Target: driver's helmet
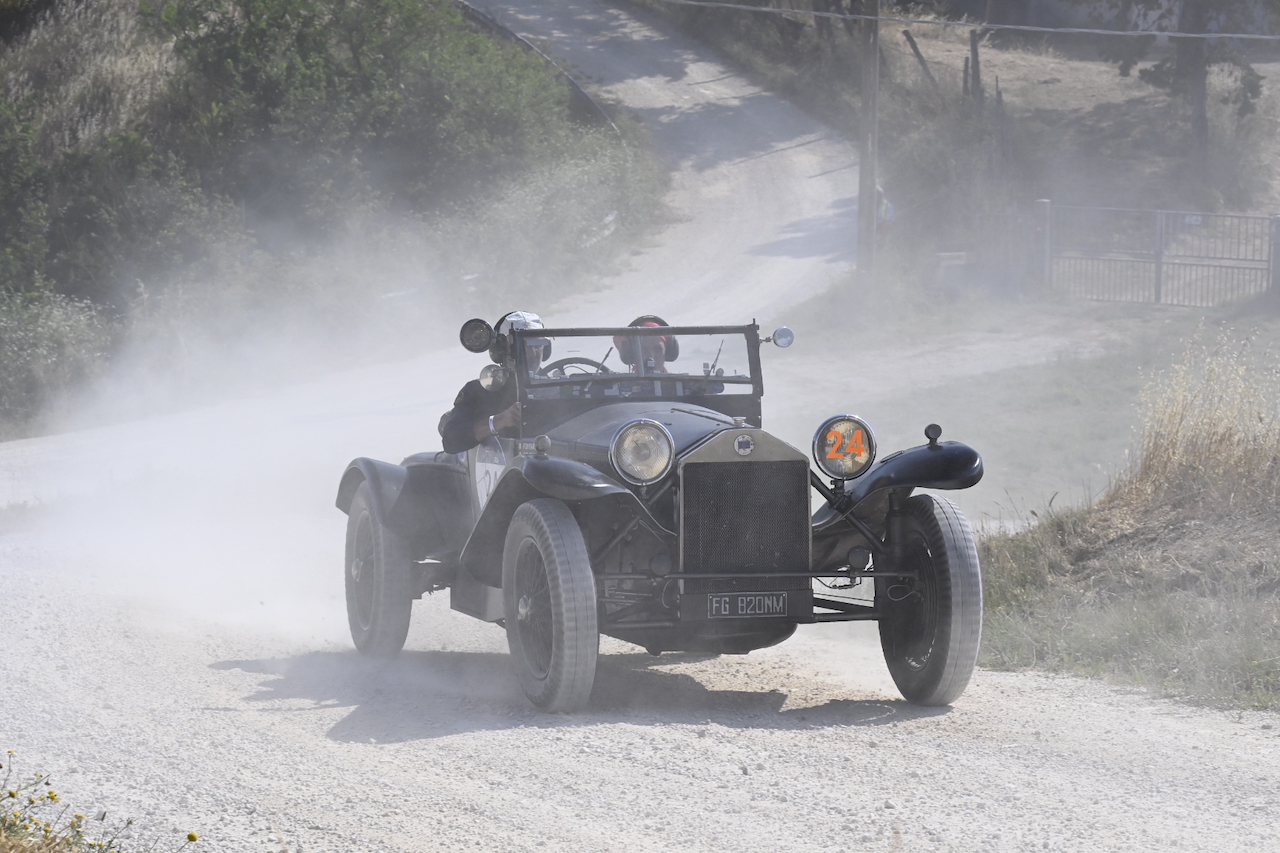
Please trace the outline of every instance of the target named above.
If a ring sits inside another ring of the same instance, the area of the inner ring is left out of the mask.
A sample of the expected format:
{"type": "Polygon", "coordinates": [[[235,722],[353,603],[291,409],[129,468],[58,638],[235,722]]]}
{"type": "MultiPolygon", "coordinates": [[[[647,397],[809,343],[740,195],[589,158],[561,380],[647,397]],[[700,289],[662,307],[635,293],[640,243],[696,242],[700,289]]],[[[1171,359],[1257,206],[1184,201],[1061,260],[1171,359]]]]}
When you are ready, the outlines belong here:
{"type": "MultiPolygon", "coordinates": [[[[495,335],[489,351],[491,358],[495,363],[504,364],[510,359],[514,359],[514,352],[511,348],[512,330],[544,329],[545,327],[540,317],[532,312],[516,311],[504,315],[495,326],[495,335]]],[[[546,338],[526,338],[525,343],[529,346],[541,346],[540,360],[544,361],[550,356],[551,342],[546,338]]]]}

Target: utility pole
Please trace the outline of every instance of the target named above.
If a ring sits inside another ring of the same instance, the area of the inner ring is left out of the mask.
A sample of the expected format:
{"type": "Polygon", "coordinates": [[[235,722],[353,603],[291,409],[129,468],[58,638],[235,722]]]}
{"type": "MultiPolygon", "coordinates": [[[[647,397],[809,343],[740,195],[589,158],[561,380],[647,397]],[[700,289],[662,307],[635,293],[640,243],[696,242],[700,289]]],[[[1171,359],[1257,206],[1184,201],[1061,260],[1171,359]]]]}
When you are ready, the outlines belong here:
{"type": "Polygon", "coordinates": [[[878,119],[879,59],[879,0],[865,0],[862,4],[863,13],[873,19],[862,21],[864,38],[861,71],[860,157],[859,212],[857,249],[859,280],[867,284],[873,283],[878,206],[877,179],[878,119]]]}

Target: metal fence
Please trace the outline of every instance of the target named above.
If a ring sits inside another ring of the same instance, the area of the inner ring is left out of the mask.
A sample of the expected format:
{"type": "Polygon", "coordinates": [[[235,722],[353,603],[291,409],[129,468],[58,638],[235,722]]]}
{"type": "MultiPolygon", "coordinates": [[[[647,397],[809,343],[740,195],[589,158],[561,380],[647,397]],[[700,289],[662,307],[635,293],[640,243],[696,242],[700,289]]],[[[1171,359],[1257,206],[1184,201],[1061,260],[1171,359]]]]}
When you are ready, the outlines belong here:
{"type": "Polygon", "coordinates": [[[1280,217],[1169,211],[1060,206],[1038,201],[1037,228],[1041,233],[1042,276],[1048,286],[1078,297],[1101,300],[1150,302],[1189,306],[1213,306],[1265,292],[1276,284],[1280,268],[1280,217]]]}

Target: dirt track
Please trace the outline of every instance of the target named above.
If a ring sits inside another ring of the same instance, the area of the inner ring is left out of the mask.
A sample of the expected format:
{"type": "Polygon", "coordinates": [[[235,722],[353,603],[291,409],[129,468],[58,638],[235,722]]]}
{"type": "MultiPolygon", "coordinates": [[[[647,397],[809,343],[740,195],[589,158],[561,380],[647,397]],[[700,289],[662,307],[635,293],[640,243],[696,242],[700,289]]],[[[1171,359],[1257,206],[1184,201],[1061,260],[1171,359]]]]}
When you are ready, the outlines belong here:
{"type": "MultiPolygon", "coordinates": [[[[898,701],[865,627],[823,625],[773,649],[738,658],[652,657],[607,640],[591,709],[572,717],[539,715],[528,706],[509,670],[502,632],[451,613],[441,595],[417,605],[407,653],[394,664],[370,665],[349,646],[341,597],[342,516],[330,504],[340,467],[352,456],[397,457],[432,444],[435,419],[480,361],[452,353],[341,374],[265,396],[135,424],[0,445],[0,505],[39,500],[45,509],[0,514],[0,598],[5,606],[0,661],[0,749],[15,748],[22,769],[48,771],[73,810],[137,817],[142,838],[198,831],[210,851],[679,850],[1280,850],[1280,721],[1273,715],[1225,713],[1182,707],[1079,680],[980,672],[955,708],[920,711],[898,701]]],[[[513,25],[565,47],[568,58],[646,116],[677,172],[672,203],[687,216],[587,305],[542,312],[562,322],[618,321],[620,316],[657,310],[687,321],[747,319],[712,314],[727,293],[761,316],[808,295],[848,264],[838,235],[851,226],[852,153],[820,127],[716,67],[695,46],[657,34],[591,3],[525,2],[513,25]],[[738,147],[709,159],[703,147],[722,133],[738,147]],[[608,77],[618,40],[634,67],[608,77]],[[704,103],[674,110],[691,87],[711,92],[704,103]],[[641,281],[663,283],[636,300],[641,281]]],[[[1044,358],[1082,343],[1060,328],[1031,342],[1026,333],[978,335],[941,353],[919,344],[918,357],[945,363],[947,375],[1044,358]]],[[[797,419],[822,355],[772,354],[771,417],[797,419]]]]}

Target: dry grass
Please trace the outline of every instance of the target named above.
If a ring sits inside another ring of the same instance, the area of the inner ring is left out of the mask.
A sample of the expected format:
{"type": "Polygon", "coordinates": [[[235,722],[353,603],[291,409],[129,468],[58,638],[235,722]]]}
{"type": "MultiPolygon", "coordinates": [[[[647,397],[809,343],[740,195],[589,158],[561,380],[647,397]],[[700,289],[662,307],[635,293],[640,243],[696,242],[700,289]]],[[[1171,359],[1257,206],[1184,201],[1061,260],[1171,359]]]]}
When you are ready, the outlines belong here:
{"type": "Polygon", "coordinates": [[[170,46],[141,26],[136,0],[100,0],[92,3],[56,4],[50,18],[32,30],[15,45],[0,52],[0,81],[5,99],[12,103],[33,102],[39,105],[36,137],[38,154],[46,159],[101,142],[105,137],[121,135],[136,128],[164,92],[178,65],[170,46]]]}
{"type": "Polygon", "coordinates": [[[1223,333],[1215,337],[1201,334],[1191,341],[1182,360],[1152,382],[1145,393],[1145,420],[1139,451],[1129,471],[1092,507],[1053,512],[1023,533],[989,538],[983,543],[989,610],[985,664],[1004,667],[1038,667],[1112,677],[1189,699],[1237,706],[1280,707],[1280,543],[1275,534],[1280,518],[1280,388],[1274,355],[1252,352],[1249,340],[1223,333]]]}
{"type": "Polygon", "coordinates": [[[1252,353],[1249,340],[1237,341],[1223,335],[1208,341],[1203,334],[1192,341],[1184,359],[1148,389],[1145,402],[1147,413],[1137,466],[1109,498],[1113,504],[1135,513],[1152,506],[1194,510],[1198,515],[1232,515],[1237,511],[1276,511],[1280,506],[1280,376],[1272,359],[1252,353]]]}

